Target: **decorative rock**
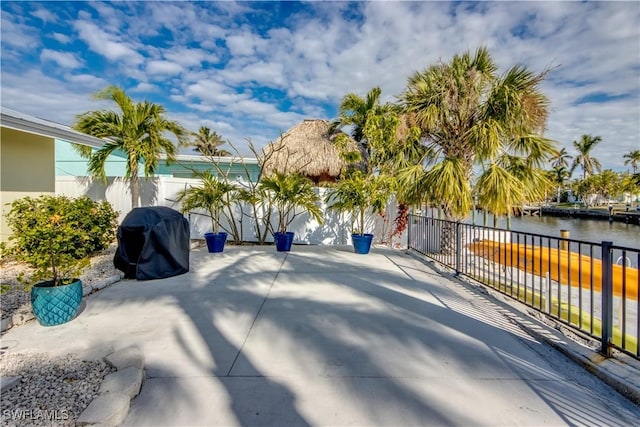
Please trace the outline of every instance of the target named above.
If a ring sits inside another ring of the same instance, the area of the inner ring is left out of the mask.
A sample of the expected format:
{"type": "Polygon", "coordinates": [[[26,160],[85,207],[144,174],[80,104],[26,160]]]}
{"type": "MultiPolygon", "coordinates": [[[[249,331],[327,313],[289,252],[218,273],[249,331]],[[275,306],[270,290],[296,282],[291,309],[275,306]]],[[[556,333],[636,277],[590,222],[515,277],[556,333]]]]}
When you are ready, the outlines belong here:
{"type": "Polygon", "coordinates": [[[0,377],[0,392],[5,392],[21,382],[21,377],[15,376],[11,376],[9,377],[0,377]]]}
{"type": "Polygon", "coordinates": [[[89,295],[93,292],[93,287],[90,285],[83,282],[83,288],[82,286],[83,292],[83,297],[85,297],[89,295]]]}
{"type": "Polygon", "coordinates": [[[130,400],[128,396],[120,393],[105,393],[94,399],[76,420],[76,426],[94,425],[105,426],[113,426],[121,424],[128,412],[130,404],[130,400]]]}
{"type": "Polygon", "coordinates": [[[140,391],[144,376],[143,370],[133,366],[129,367],[110,374],[105,377],[100,387],[99,392],[102,393],[121,393],[126,395],[130,398],[135,397],[140,391]]]}
{"type": "Polygon", "coordinates": [[[144,365],[144,355],[138,347],[131,346],[112,353],[105,357],[106,362],[118,370],[122,370],[131,366],[142,369],[144,365]]]}
{"type": "Polygon", "coordinates": [[[13,327],[14,326],[18,326],[22,325],[31,320],[35,319],[33,312],[29,311],[25,311],[23,312],[19,312],[13,315],[12,320],[13,327]]]}
{"type": "Polygon", "coordinates": [[[12,318],[11,317],[7,317],[0,320],[0,332],[4,332],[9,329],[13,326],[12,318]]]}
{"type": "Polygon", "coordinates": [[[107,354],[113,353],[114,349],[112,345],[108,344],[100,344],[94,343],[92,346],[80,352],[78,356],[79,359],[85,361],[102,360],[107,354]]]}

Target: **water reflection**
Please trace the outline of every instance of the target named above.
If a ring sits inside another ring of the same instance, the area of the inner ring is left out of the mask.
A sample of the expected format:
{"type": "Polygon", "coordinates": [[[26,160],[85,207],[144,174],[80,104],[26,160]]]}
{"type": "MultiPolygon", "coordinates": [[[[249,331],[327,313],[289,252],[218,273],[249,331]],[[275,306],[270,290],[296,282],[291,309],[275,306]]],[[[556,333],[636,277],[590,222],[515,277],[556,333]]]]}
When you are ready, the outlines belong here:
{"type": "MultiPolygon", "coordinates": [[[[569,230],[571,239],[600,243],[604,241],[612,241],[614,245],[640,249],[640,225],[628,224],[620,222],[612,222],[596,220],[543,216],[543,217],[522,216],[524,217],[511,217],[511,230],[555,236],[560,236],[560,230],[569,230]]],[[[484,225],[482,212],[478,212],[474,222],[479,225],[484,225]]],[[[506,228],[507,223],[505,218],[498,218],[498,228],[506,228]]],[[[493,227],[493,219],[491,215],[487,215],[487,226],[493,227]]],[[[472,219],[470,214],[466,222],[471,223],[472,219]]]]}

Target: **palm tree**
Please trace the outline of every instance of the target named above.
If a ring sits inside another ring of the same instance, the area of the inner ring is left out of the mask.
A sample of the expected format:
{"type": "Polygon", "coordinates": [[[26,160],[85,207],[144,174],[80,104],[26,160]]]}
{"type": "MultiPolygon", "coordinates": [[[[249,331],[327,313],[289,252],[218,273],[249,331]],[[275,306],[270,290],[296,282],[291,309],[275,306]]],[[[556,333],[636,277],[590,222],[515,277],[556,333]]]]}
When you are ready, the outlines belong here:
{"type": "Polygon", "coordinates": [[[233,193],[237,191],[236,187],[226,181],[220,180],[209,171],[199,174],[203,184],[184,189],[178,193],[178,202],[182,202],[182,212],[189,212],[198,209],[207,209],[212,222],[212,233],[218,233],[222,230],[221,219],[224,208],[235,201],[234,197],[228,197],[233,193]]]}
{"type": "Polygon", "coordinates": [[[136,103],[120,87],[110,86],[95,95],[97,99],[114,101],[121,111],[101,110],[89,111],[78,116],[73,128],[87,134],[108,140],[103,146],[89,156],[88,170],[92,175],[106,182],[105,162],[113,152],[120,150],[126,154],[127,160],[125,178],[130,180],[132,207],[139,207],[139,163],[144,162],[144,177],[152,177],[158,166],[161,154],[166,154],[166,162],[174,161],[177,149],[173,142],[164,135],[168,132],[177,137],[179,144],[184,141],[185,130],[178,122],[167,120],[164,107],[147,101],[136,103]]]}
{"type": "MultiPolygon", "coordinates": [[[[367,156],[366,163],[368,172],[386,178],[378,180],[391,188],[396,187],[397,171],[409,165],[418,162],[424,154],[425,148],[420,139],[419,131],[411,128],[411,118],[409,114],[402,114],[398,106],[388,103],[380,104],[381,91],[379,87],[375,87],[368,92],[365,98],[350,92],[342,99],[339,110],[339,116],[331,125],[336,128],[347,126],[352,126],[352,137],[363,146],[367,156]]],[[[400,235],[405,228],[408,216],[408,206],[405,201],[403,191],[398,191],[398,213],[394,221],[395,226],[392,235],[400,235]]],[[[378,214],[384,214],[384,209],[377,209],[378,214]]]]}
{"type": "Polygon", "coordinates": [[[568,162],[573,157],[567,152],[566,148],[563,147],[557,154],[551,157],[551,166],[554,168],[561,167],[568,168],[569,165],[568,162]]]}
{"type": "Polygon", "coordinates": [[[351,126],[353,127],[351,134],[355,141],[361,144],[369,153],[369,142],[365,130],[368,121],[374,116],[382,116],[394,108],[390,103],[380,104],[381,90],[379,87],[375,87],[368,92],[364,98],[354,93],[349,93],[343,97],[339,107],[339,116],[332,124],[332,128],[336,129],[351,126]]]}
{"type": "Polygon", "coordinates": [[[473,54],[455,55],[450,63],[440,63],[410,77],[401,99],[407,112],[414,115],[428,149],[421,160],[403,171],[405,190],[415,204],[427,199],[441,206],[448,220],[462,220],[472,208],[472,177],[474,166],[479,166],[482,172],[475,185],[480,202],[497,214],[503,213],[535,196],[535,189],[544,188],[540,181],[547,179],[537,170],[555,153],[554,142],[541,136],[547,119],[549,101],[540,90],[540,84],[547,73],[536,74],[517,64],[501,75],[497,75],[497,67],[486,48],[480,48],[473,54]]]}
{"type": "Polygon", "coordinates": [[[276,172],[273,176],[262,178],[259,185],[260,190],[265,192],[270,197],[278,212],[278,232],[286,232],[288,227],[298,215],[307,212],[319,223],[323,223],[322,213],[318,205],[319,199],[318,195],[314,192],[314,186],[311,180],[299,174],[293,174],[287,175],[276,172]]]}
{"type": "Polygon", "coordinates": [[[559,185],[560,187],[564,186],[565,181],[570,177],[570,173],[568,169],[564,166],[554,166],[551,172],[552,172],[553,181],[559,185]]]}
{"type": "Polygon", "coordinates": [[[192,144],[195,146],[194,151],[201,153],[203,155],[213,157],[219,156],[220,157],[231,156],[230,152],[226,150],[217,148],[225,143],[221,136],[217,134],[216,130],[212,131],[207,127],[201,126],[197,132],[192,132],[191,134],[194,139],[192,144]]]}
{"type": "Polygon", "coordinates": [[[596,171],[601,173],[601,166],[599,161],[591,155],[591,150],[602,141],[601,136],[593,136],[586,134],[581,137],[580,141],[573,141],[573,145],[579,154],[575,157],[570,170],[571,174],[580,165],[583,171],[582,178],[583,179],[592,174],[596,171]]]}
{"type": "Polygon", "coordinates": [[[640,161],[640,150],[633,150],[623,156],[626,159],[624,163],[625,165],[630,164],[632,168],[633,172],[633,174],[636,174],[638,169],[638,164],[640,161]]]}

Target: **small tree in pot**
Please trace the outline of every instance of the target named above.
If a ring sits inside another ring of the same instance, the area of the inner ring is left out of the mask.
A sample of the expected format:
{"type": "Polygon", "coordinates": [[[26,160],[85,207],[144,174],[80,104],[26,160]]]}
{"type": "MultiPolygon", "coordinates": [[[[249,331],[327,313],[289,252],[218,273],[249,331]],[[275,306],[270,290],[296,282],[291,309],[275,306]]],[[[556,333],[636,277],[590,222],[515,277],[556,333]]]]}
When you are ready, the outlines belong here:
{"type": "Polygon", "coordinates": [[[222,252],[227,235],[223,230],[221,219],[224,207],[235,200],[234,193],[238,190],[235,186],[214,176],[210,171],[206,171],[200,174],[202,181],[201,185],[191,187],[182,191],[178,195],[178,201],[182,203],[182,213],[199,209],[203,209],[207,211],[211,219],[212,225],[212,232],[205,235],[209,252],[222,252]]]}
{"type": "Polygon", "coordinates": [[[392,192],[392,181],[389,177],[366,175],[361,171],[355,171],[341,179],[328,193],[325,200],[328,205],[328,209],[350,213],[354,224],[352,238],[355,253],[368,254],[374,234],[365,233],[365,219],[367,211],[383,212],[386,206],[389,197],[392,192]]]}
{"type": "Polygon", "coordinates": [[[277,231],[273,233],[276,246],[278,251],[289,251],[293,240],[293,232],[288,232],[287,229],[297,216],[304,213],[308,213],[319,223],[323,222],[322,214],[319,205],[318,207],[319,198],[314,189],[313,184],[309,179],[298,174],[285,175],[280,173],[276,173],[272,176],[263,178],[260,183],[260,189],[266,192],[267,196],[271,198],[278,212],[278,227],[277,231]]]}
{"type": "Polygon", "coordinates": [[[115,236],[117,214],[108,202],[96,202],[86,197],[71,199],[64,196],[50,196],[46,195],[35,198],[27,197],[12,202],[10,211],[7,215],[7,222],[12,230],[9,240],[12,244],[8,252],[15,255],[17,260],[25,262],[33,268],[34,272],[27,278],[23,273],[19,277],[20,281],[27,284],[31,291],[32,308],[37,319],[42,325],[51,326],[67,322],[75,316],[82,298],[82,283],[78,278],[83,269],[90,264],[90,255],[107,247],[113,240],[115,236]]]}

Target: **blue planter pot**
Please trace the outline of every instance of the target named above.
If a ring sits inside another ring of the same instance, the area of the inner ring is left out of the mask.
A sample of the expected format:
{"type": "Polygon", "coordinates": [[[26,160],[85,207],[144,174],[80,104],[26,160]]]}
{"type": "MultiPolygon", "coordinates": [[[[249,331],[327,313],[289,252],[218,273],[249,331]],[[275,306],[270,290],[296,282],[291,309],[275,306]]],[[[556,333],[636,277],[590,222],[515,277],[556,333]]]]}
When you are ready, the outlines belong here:
{"type": "Polygon", "coordinates": [[[217,233],[205,233],[205,238],[207,245],[209,253],[218,253],[223,252],[227,236],[227,233],[223,232],[217,233]]]}
{"type": "Polygon", "coordinates": [[[42,282],[33,286],[31,290],[31,301],[33,313],[41,325],[46,326],[53,326],[65,323],[73,319],[77,313],[82,299],[82,282],[78,279],[74,279],[74,281],[68,285],[54,286],[52,281],[42,282]]]}
{"type": "Polygon", "coordinates": [[[290,251],[294,237],[294,232],[275,232],[274,235],[274,240],[276,247],[277,251],[281,252],[285,252],[290,251]]]}
{"type": "Polygon", "coordinates": [[[368,254],[370,250],[371,244],[372,244],[373,234],[352,234],[352,240],[354,248],[354,252],[358,254],[368,254]]]}

